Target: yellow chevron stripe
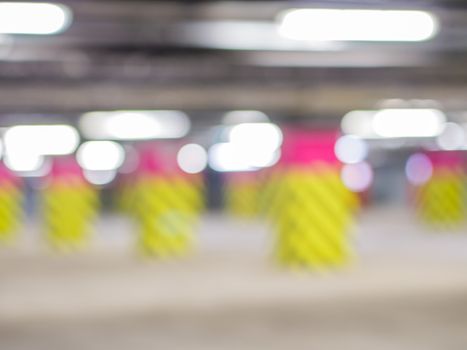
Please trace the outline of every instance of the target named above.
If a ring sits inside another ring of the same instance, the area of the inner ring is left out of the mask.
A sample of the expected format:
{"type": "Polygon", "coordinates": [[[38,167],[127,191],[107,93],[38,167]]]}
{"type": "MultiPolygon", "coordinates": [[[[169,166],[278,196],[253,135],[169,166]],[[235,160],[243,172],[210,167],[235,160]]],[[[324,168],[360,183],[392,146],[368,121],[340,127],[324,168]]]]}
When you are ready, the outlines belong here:
{"type": "Polygon", "coordinates": [[[227,183],[225,190],[225,206],[228,212],[234,216],[239,217],[249,218],[257,216],[259,213],[259,184],[253,179],[250,181],[246,181],[231,183],[227,183]]]}
{"type": "Polygon", "coordinates": [[[0,243],[12,243],[17,238],[17,233],[16,229],[18,228],[21,217],[22,209],[22,198],[21,193],[18,188],[10,184],[6,184],[0,187],[0,243]]]}
{"type": "Polygon", "coordinates": [[[145,255],[163,258],[184,255],[191,250],[194,242],[193,229],[196,223],[196,218],[203,206],[201,193],[202,187],[198,182],[192,182],[185,178],[169,178],[155,177],[142,179],[136,184],[135,193],[135,217],[140,228],[140,235],[138,243],[140,251],[145,255]]]}
{"type": "Polygon", "coordinates": [[[431,225],[446,227],[446,228],[460,224],[465,216],[465,190],[463,182],[463,176],[460,171],[455,169],[451,171],[447,170],[435,172],[434,176],[424,185],[420,188],[416,198],[416,202],[420,217],[426,222],[431,225]]]}
{"type": "Polygon", "coordinates": [[[98,199],[97,192],[90,186],[84,183],[71,186],[60,183],[55,183],[43,190],[42,200],[43,216],[46,229],[46,236],[51,246],[61,251],[71,251],[85,247],[88,241],[89,235],[88,231],[90,222],[95,215],[98,205],[98,199]]]}
{"type": "Polygon", "coordinates": [[[345,264],[353,256],[349,239],[348,230],[352,223],[352,217],[357,201],[354,194],[347,190],[340,180],[338,169],[323,164],[309,169],[291,170],[283,173],[275,195],[275,223],[277,227],[276,252],[279,261],[289,266],[304,266],[318,269],[345,264]]]}

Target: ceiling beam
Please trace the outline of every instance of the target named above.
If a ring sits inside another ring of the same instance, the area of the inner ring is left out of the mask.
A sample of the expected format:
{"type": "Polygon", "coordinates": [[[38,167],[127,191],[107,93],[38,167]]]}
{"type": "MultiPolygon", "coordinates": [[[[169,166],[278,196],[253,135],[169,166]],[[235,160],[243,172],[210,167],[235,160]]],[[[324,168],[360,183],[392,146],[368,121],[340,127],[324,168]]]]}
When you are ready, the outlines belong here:
{"type": "Polygon", "coordinates": [[[322,84],[310,87],[285,86],[245,85],[220,84],[200,86],[164,86],[148,84],[121,85],[100,83],[94,84],[61,85],[57,84],[41,85],[0,85],[0,113],[22,112],[26,113],[51,112],[79,112],[93,110],[120,109],[162,109],[173,108],[187,110],[210,110],[255,109],[278,112],[291,115],[299,115],[312,117],[329,116],[339,116],[352,109],[375,108],[380,100],[390,98],[415,99],[434,99],[439,101],[449,110],[466,110],[465,92],[467,85],[462,88],[439,85],[430,85],[414,87],[409,86],[368,84],[322,84]]]}

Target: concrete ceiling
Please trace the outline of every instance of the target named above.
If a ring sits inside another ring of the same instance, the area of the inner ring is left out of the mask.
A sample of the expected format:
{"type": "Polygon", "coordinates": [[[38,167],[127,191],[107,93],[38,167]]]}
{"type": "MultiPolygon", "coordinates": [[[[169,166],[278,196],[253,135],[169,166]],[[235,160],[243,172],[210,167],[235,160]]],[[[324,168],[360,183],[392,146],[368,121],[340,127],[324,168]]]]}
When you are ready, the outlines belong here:
{"type": "Polygon", "coordinates": [[[194,1],[64,1],[74,12],[74,23],[64,34],[48,37],[17,36],[6,38],[0,48],[0,113],[38,113],[54,112],[74,115],[86,110],[128,108],[174,108],[199,111],[238,109],[260,109],[284,115],[312,118],[339,117],[349,109],[374,107],[380,100],[390,98],[419,99],[436,99],[451,111],[467,109],[467,4],[461,1],[309,1],[305,2],[257,1],[206,2],[194,1]],[[316,48],[284,47],[274,39],[274,18],[282,9],[305,6],[317,6],[427,9],[436,14],[441,22],[440,34],[430,42],[413,44],[356,44],[333,48],[316,48]],[[263,34],[255,39],[255,31],[238,34],[242,24],[261,26],[263,34]],[[234,26],[223,33],[221,24],[226,21],[234,26]]]}

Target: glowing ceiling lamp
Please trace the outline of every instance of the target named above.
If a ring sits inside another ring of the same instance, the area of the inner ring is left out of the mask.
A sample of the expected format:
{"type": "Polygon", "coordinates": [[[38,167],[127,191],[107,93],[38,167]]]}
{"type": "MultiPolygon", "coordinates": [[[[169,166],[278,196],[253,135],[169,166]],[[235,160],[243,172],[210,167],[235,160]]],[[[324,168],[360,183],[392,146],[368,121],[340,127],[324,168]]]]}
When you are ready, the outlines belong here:
{"type": "Polygon", "coordinates": [[[201,146],[197,144],[187,144],[182,146],[177,154],[177,162],[180,168],[185,172],[190,174],[194,174],[202,172],[207,166],[208,162],[208,156],[206,150],[201,146]]]}
{"type": "Polygon", "coordinates": [[[408,180],[412,185],[419,186],[429,181],[432,176],[433,172],[433,165],[431,161],[427,155],[421,153],[417,153],[410,156],[406,163],[405,170],[406,176],[408,180]]]}
{"type": "Polygon", "coordinates": [[[373,181],[373,171],[371,167],[368,163],[364,162],[352,164],[345,164],[341,170],[341,179],[346,187],[353,192],[361,192],[365,191],[370,188],[373,181]]]}
{"type": "Polygon", "coordinates": [[[22,173],[27,176],[40,176],[45,175],[46,170],[43,166],[47,165],[45,156],[52,155],[64,155],[73,153],[79,144],[80,139],[77,130],[73,127],[69,125],[18,125],[7,129],[3,138],[5,163],[7,167],[14,171],[22,173]]]}
{"type": "Polygon", "coordinates": [[[109,184],[116,178],[117,172],[116,170],[92,170],[84,169],[83,174],[86,180],[92,184],[98,186],[103,186],[109,184]]]}
{"type": "Polygon", "coordinates": [[[295,40],[320,41],[378,41],[385,42],[392,41],[411,42],[424,41],[433,37],[438,31],[438,23],[435,17],[430,13],[422,11],[404,10],[382,10],[360,9],[291,9],[280,14],[278,31],[282,37],[295,40]]]}
{"type": "Polygon", "coordinates": [[[439,148],[443,150],[456,150],[464,148],[466,139],[466,133],[464,129],[459,125],[455,123],[449,122],[445,124],[443,132],[437,136],[436,142],[439,148]]]}
{"type": "Polygon", "coordinates": [[[441,111],[437,109],[419,108],[389,108],[391,109],[371,110],[366,111],[362,110],[351,111],[344,116],[341,122],[341,128],[344,133],[348,135],[354,135],[364,139],[401,138],[434,137],[438,136],[445,130],[446,118],[445,114],[441,111]]]}
{"type": "Polygon", "coordinates": [[[283,135],[281,129],[276,125],[272,123],[241,123],[233,126],[227,129],[228,142],[218,143],[212,146],[209,151],[209,164],[211,168],[217,171],[252,171],[272,166],[278,162],[281,154],[280,148],[283,140],[283,135]]]}
{"type": "Polygon", "coordinates": [[[349,112],[345,114],[341,122],[341,130],[346,134],[352,135],[356,135],[362,138],[371,138],[378,137],[376,136],[372,127],[372,122],[374,115],[377,111],[369,110],[355,110],[349,112]]]}
{"type": "Polygon", "coordinates": [[[231,128],[229,135],[229,142],[236,144],[240,147],[244,147],[250,150],[261,148],[267,150],[274,151],[281,146],[283,138],[282,132],[278,126],[272,123],[241,123],[231,128]]]}
{"type": "Polygon", "coordinates": [[[124,148],[120,144],[110,141],[88,141],[81,145],[77,152],[77,161],[83,169],[94,171],[105,171],[116,170],[123,164],[125,156],[124,148]]]}
{"type": "Polygon", "coordinates": [[[18,125],[10,128],[5,132],[4,139],[5,153],[23,152],[27,149],[38,155],[62,155],[74,153],[79,143],[80,138],[76,129],[69,125],[18,125]]]}
{"type": "Polygon", "coordinates": [[[66,6],[59,4],[32,2],[0,2],[0,34],[21,34],[44,35],[56,34],[62,32],[68,28],[71,23],[72,17],[71,10],[66,6]]]}
{"type": "Polygon", "coordinates": [[[225,114],[223,118],[223,123],[233,125],[243,123],[266,123],[270,122],[269,117],[264,113],[260,111],[252,110],[234,110],[236,111],[231,111],[225,114]]]}
{"type": "Polygon", "coordinates": [[[123,110],[119,111],[110,111],[92,112],[84,114],[80,120],[80,127],[83,133],[87,138],[92,139],[134,140],[155,139],[163,139],[180,138],[186,135],[190,129],[190,121],[187,115],[181,111],[165,110],[159,110],[155,111],[147,110],[123,110]]]}
{"type": "Polygon", "coordinates": [[[384,109],[375,113],[372,122],[372,126],[375,133],[379,136],[385,138],[410,137],[432,137],[437,136],[443,131],[446,120],[444,113],[436,109],[384,109]]]}
{"type": "Polygon", "coordinates": [[[339,138],[336,142],[334,150],[337,158],[342,162],[348,164],[353,164],[361,162],[365,160],[368,154],[368,147],[367,143],[363,140],[355,136],[351,135],[344,135],[339,138]]]}
{"type": "Polygon", "coordinates": [[[25,173],[33,173],[39,171],[43,167],[45,159],[43,155],[39,155],[33,152],[25,151],[19,151],[17,152],[7,153],[4,158],[5,164],[9,169],[16,172],[25,173]]]}
{"type": "Polygon", "coordinates": [[[215,170],[220,172],[239,171],[253,171],[257,169],[252,166],[244,156],[244,152],[230,143],[217,143],[210,147],[209,152],[209,164],[211,168],[215,170]]]}

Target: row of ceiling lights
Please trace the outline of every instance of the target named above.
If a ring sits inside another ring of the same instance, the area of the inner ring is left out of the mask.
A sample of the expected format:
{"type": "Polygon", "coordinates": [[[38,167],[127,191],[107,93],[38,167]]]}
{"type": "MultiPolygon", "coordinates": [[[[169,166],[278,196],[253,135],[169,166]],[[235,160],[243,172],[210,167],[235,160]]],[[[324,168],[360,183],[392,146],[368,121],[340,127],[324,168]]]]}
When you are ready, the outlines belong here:
{"type": "MultiPolygon", "coordinates": [[[[189,130],[189,119],[184,113],[177,111],[111,111],[88,113],[82,116],[81,125],[83,134],[94,140],[83,143],[78,149],[80,140],[78,131],[70,125],[18,125],[7,129],[3,137],[5,165],[25,176],[43,175],[47,167],[47,157],[74,153],[78,147],[76,157],[87,178],[95,184],[104,184],[113,180],[128,155],[129,151],[116,141],[140,140],[185,137],[189,130]],[[98,122],[92,127],[93,117],[98,122]]],[[[188,173],[197,173],[203,171],[209,163],[212,169],[219,171],[251,171],[274,165],[279,159],[283,135],[280,128],[271,122],[264,113],[257,111],[237,111],[227,113],[219,130],[217,138],[208,150],[199,144],[189,143],[179,148],[177,155],[177,163],[182,170],[188,173]]],[[[464,147],[452,143],[465,141],[465,133],[459,134],[459,125],[447,121],[443,113],[435,109],[420,109],[393,108],[372,112],[371,122],[383,123],[385,128],[375,129],[385,133],[378,135],[382,139],[417,137],[437,137],[438,146],[442,149],[456,149],[464,147]]],[[[340,137],[335,146],[335,153],[338,159],[344,163],[341,176],[346,186],[356,191],[365,190],[371,183],[373,176],[371,167],[366,161],[368,154],[367,135],[355,133],[358,122],[349,122],[348,118],[355,118],[355,111],[344,116],[342,123],[343,132],[348,134],[340,137]]]]}
{"type": "MultiPolygon", "coordinates": [[[[190,129],[190,121],[187,115],[180,111],[161,111],[135,110],[133,111],[105,111],[86,113],[80,119],[79,124],[81,133],[88,141],[79,146],[80,142],[79,132],[72,125],[16,125],[5,129],[2,138],[5,164],[11,169],[24,176],[41,176],[47,171],[48,157],[71,154],[75,152],[78,162],[92,179],[98,178],[97,182],[102,182],[102,176],[111,181],[129,153],[120,143],[127,141],[137,141],[161,139],[179,139],[186,136],[190,129]]],[[[197,173],[203,171],[209,163],[212,168],[219,171],[252,170],[273,165],[273,157],[277,162],[282,135],[280,129],[270,122],[266,115],[257,111],[237,111],[226,114],[223,132],[227,136],[224,141],[215,143],[209,150],[209,160],[207,151],[203,146],[192,143],[183,146],[178,150],[177,159],[179,167],[187,173],[197,173]]]]}
{"type": "MultiPolygon", "coordinates": [[[[439,25],[434,15],[424,11],[406,10],[341,9],[291,9],[277,14],[277,30],[280,36],[287,39],[309,41],[406,41],[410,42],[430,40],[437,33],[439,25]]],[[[24,34],[45,35],[61,33],[71,25],[72,19],[72,11],[66,5],[48,3],[20,2],[0,2],[0,33],[7,34],[24,34]]]]}

